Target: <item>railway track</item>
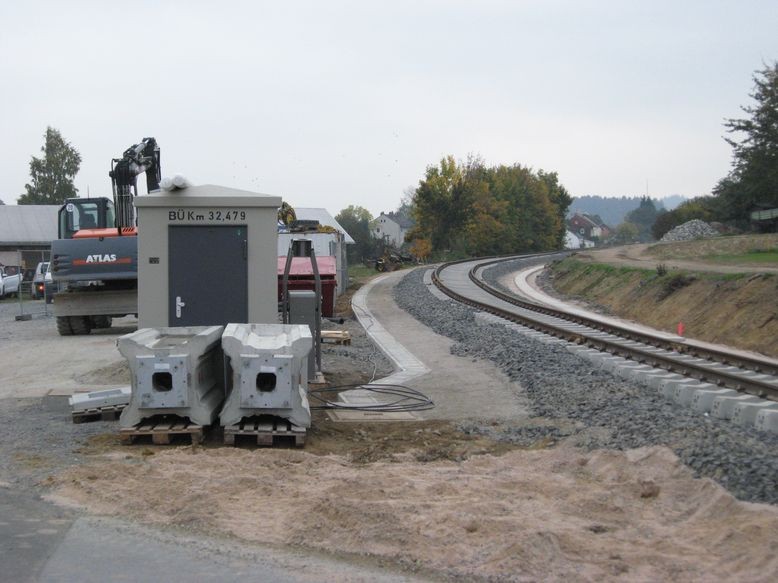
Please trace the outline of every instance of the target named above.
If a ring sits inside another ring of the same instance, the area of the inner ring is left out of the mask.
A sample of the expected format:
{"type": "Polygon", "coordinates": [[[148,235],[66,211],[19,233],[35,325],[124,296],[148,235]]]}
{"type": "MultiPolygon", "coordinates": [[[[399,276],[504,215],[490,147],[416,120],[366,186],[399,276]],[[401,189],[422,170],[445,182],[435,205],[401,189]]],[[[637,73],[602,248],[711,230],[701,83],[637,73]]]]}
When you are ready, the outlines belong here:
{"type": "Polygon", "coordinates": [[[485,281],[482,274],[485,269],[498,263],[520,259],[546,261],[559,254],[537,254],[531,255],[458,261],[440,265],[433,274],[432,281],[442,292],[455,300],[522,325],[577,344],[586,346],[640,363],[726,388],[730,388],[762,398],[778,401],[778,361],[678,341],[550,307],[503,292],[485,281]]]}

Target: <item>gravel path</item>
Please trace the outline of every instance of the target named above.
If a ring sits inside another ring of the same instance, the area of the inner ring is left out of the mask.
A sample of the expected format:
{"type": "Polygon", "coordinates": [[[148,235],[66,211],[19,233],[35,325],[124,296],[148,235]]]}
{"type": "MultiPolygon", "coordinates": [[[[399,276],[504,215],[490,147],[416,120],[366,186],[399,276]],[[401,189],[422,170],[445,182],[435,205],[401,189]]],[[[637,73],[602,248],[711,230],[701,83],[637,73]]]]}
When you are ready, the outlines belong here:
{"type": "MultiPolygon", "coordinates": [[[[741,500],[778,503],[778,436],[734,425],[727,421],[716,420],[666,402],[656,390],[619,379],[568,353],[563,347],[546,345],[499,325],[477,325],[473,309],[462,305],[438,300],[426,288],[422,281],[423,269],[417,269],[407,275],[394,289],[397,304],[438,333],[456,340],[451,353],[474,359],[488,359],[499,365],[509,377],[524,386],[534,416],[548,420],[548,426],[469,424],[462,429],[507,441],[530,444],[539,440],[553,441],[566,438],[587,449],[605,448],[626,449],[652,445],[667,445],[700,477],[712,478],[741,500]]],[[[485,277],[493,281],[525,260],[487,270],[485,277]]]]}

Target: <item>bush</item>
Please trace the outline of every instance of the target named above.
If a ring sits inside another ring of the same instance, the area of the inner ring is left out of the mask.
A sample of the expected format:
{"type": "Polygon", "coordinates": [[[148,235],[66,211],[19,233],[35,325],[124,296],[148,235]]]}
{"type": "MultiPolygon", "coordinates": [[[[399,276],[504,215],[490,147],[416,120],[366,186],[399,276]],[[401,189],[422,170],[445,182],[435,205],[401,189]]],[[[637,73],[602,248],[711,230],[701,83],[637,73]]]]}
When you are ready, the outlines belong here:
{"type": "Polygon", "coordinates": [[[677,291],[693,283],[696,279],[696,277],[692,275],[683,273],[676,273],[666,279],[660,289],[657,300],[662,301],[677,291]]]}

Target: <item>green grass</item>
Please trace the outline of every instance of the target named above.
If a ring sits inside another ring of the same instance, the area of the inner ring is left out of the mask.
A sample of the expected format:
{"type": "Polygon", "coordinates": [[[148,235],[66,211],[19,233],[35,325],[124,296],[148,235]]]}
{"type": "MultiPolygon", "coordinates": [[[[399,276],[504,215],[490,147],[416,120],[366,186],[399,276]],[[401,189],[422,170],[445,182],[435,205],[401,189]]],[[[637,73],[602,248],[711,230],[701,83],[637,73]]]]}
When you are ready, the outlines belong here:
{"type": "Polygon", "coordinates": [[[774,264],[778,265],[778,249],[771,249],[769,250],[753,250],[740,254],[732,254],[710,255],[705,257],[706,261],[725,264],[774,264]]]}
{"type": "MultiPolygon", "coordinates": [[[[571,258],[567,258],[555,264],[553,268],[558,277],[565,277],[570,274],[582,276],[597,275],[611,279],[615,284],[630,278],[636,274],[640,275],[643,285],[650,284],[656,281],[660,282],[666,279],[680,276],[688,276],[693,273],[696,278],[715,281],[733,281],[754,275],[749,273],[690,272],[686,270],[668,269],[664,275],[660,275],[656,269],[647,269],[625,266],[617,266],[601,263],[590,263],[571,258]]],[[[759,255],[767,255],[760,251],[759,255]]],[[[663,263],[658,260],[657,265],[663,263]]]]}
{"type": "Polygon", "coordinates": [[[579,272],[584,274],[601,273],[605,275],[613,275],[630,276],[637,273],[642,274],[653,274],[654,270],[643,269],[629,266],[619,266],[603,263],[592,263],[580,261],[572,258],[567,258],[556,264],[554,268],[566,271],[579,272]]]}
{"type": "Polygon", "coordinates": [[[371,278],[380,274],[374,267],[368,267],[362,264],[353,264],[348,266],[349,288],[360,287],[366,283],[371,278]]]}
{"type": "Polygon", "coordinates": [[[349,277],[355,279],[363,279],[374,275],[378,273],[375,268],[365,266],[361,264],[351,264],[348,268],[349,277]]]}

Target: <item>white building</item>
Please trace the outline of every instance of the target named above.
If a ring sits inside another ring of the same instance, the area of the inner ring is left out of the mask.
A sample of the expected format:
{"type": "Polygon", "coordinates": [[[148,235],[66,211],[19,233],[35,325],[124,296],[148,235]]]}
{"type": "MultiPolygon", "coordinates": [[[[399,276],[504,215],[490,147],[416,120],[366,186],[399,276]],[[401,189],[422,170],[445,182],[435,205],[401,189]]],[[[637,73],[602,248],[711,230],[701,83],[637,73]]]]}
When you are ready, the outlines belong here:
{"type": "Polygon", "coordinates": [[[594,242],[586,239],[569,230],[566,230],[564,249],[576,249],[591,248],[595,246],[594,242]]]}
{"type": "Polygon", "coordinates": [[[379,239],[383,239],[387,242],[396,247],[401,247],[405,241],[405,237],[407,233],[413,226],[413,221],[401,216],[396,213],[382,213],[375,220],[372,227],[372,232],[375,237],[379,239]]]}

